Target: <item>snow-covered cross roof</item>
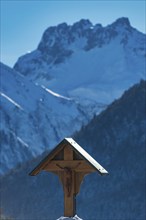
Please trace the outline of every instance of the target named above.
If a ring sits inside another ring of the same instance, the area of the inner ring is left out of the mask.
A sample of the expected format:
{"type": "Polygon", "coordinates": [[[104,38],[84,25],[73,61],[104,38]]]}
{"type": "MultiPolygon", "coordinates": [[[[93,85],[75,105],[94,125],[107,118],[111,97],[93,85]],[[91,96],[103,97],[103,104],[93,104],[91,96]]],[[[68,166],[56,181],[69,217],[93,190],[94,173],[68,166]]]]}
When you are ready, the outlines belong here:
{"type": "MultiPolygon", "coordinates": [[[[59,163],[59,159],[62,160],[63,160],[63,156],[62,152],[65,147],[68,146],[72,149],[74,153],[76,158],[80,159],[80,161],[83,161],[83,159],[86,163],[88,165],[87,170],[89,170],[88,166],[89,167],[92,167],[91,172],[94,171],[99,171],[97,172],[101,175],[105,175],[109,173],[92,157],[78,144],[71,138],[64,138],[47,156],[41,161],[39,165],[38,164],[30,174],[31,175],[37,175],[41,170],[45,170],[45,168],[49,163],[50,162],[56,158],[58,158],[57,159],[59,163]]],[[[74,159],[76,160],[72,160],[72,164],[75,164],[75,161],[79,161],[79,160],[74,159]]],[[[80,163],[77,169],[81,169],[80,163]]],[[[56,169],[57,170],[59,169],[59,165],[56,169]]],[[[53,168],[55,172],[55,167],[53,167],[53,168]]],[[[85,166],[84,169],[86,170],[85,166]]],[[[71,164],[70,162],[69,164],[71,164]]],[[[49,169],[48,170],[49,172],[49,169]]]]}

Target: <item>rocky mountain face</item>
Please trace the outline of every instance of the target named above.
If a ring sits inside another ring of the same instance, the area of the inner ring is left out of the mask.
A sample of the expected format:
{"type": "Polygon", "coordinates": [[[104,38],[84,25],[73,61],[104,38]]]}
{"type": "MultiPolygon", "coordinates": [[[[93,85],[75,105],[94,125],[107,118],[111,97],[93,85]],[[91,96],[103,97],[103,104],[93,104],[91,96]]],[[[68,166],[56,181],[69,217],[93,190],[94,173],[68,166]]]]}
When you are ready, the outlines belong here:
{"type": "Polygon", "coordinates": [[[88,20],[83,19],[71,25],[64,23],[54,27],[50,27],[45,31],[39,44],[36,50],[19,58],[14,67],[14,69],[18,71],[25,76],[34,82],[45,86],[53,91],[66,96],[73,97],[77,100],[79,100],[82,105],[90,105],[90,103],[105,103],[103,104],[111,103],[116,98],[121,96],[125,89],[127,89],[142,78],[145,78],[145,63],[146,55],[145,44],[146,36],[135,29],[131,26],[128,18],[119,18],[113,24],[104,27],[100,24],[92,25],[92,23],[88,20]]]}
{"type": "MultiPolygon", "coordinates": [[[[142,81],[135,85],[123,94],[121,98],[115,101],[105,110],[99,115],[94,117],[88,125],[83,127],[80,132],[76,133],[73,138],[84,148],[101,164],[108,170],[109,176],[102,177],[95,173],[86,176],[81,186],[81,190],[77,198],[77,212],[78,216],[85,220],[105,219],[109,220],[114,219],[144,220],[146,216],[145,209],[145,187],[146,181],[145,176],[146,170],[145,163],[146,147],[145,149],[146,137],[145,133],[146,127],[145,115],[146,113],[146,81],[142,81]]],[[[17,219],[26,220],[26,219],[45,220],[45,219],[52,220],[59,218],[63,213],[63,193],[59,181],[55,175],[45,172],[33,177],[27,175],[41,159],[41,157],[26,164],[21,165],[19,169],[15,170],[1,179],[1,204],[4,213],[17,219]]]]}

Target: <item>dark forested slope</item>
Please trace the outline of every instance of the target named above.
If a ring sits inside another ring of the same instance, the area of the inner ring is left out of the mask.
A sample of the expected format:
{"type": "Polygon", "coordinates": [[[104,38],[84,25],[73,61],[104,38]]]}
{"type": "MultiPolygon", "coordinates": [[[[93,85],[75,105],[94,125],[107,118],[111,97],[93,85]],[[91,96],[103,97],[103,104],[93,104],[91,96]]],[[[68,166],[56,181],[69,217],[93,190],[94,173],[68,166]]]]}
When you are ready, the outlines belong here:
{"type": "MultiPolygon", "coordinates": [[[[87,189],[84,185],[85,198],[79,197],[82,202],[82,207],[84,207],[88,204],[89,213],[94,213],[95,219],[115,219],[124,220],[128,219],[139,220],[145,219],[146,205],[146,130],[146,81],[141,81],[140,83],[134,86],[124,93],[120,99],[115,101],[104,111],[98,116],[94,117],[92,121],[85,127],[74,137],[76,141],[80,143],[80,145],[87,147],[88,150],[108,170],[110,175],[105,178],[99,178],[93,177],[92,181],[89,176],[87,181],[91,186],[87,189]],[[88,193],[89,189],[92,193],[88,193]]],[[[91,214],[88,214],[87,220],[91,218],[91,214]]],[[[85,218],[86,214],[81,215],[85,218]]]]}

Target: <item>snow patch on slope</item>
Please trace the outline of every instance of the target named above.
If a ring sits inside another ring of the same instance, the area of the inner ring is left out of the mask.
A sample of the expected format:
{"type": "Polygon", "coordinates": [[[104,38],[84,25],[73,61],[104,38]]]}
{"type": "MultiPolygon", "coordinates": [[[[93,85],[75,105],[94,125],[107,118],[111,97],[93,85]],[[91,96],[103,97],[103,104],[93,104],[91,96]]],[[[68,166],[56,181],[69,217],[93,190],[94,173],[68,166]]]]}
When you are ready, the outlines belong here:
{"type": "Polygon", "coordinates": [[[66,97],[59,94],[49,89],[42,85],[41,87],[54,96],[60,98],[68,100],[71,100],[71,98],[66,97]]]}
{"type": "Polygon", "coordinates": [[[0,95],[5,98],[17,107],[22,110],[24,109],[17,103],[12,99],[3,93],[0,92],[0,95]]]}

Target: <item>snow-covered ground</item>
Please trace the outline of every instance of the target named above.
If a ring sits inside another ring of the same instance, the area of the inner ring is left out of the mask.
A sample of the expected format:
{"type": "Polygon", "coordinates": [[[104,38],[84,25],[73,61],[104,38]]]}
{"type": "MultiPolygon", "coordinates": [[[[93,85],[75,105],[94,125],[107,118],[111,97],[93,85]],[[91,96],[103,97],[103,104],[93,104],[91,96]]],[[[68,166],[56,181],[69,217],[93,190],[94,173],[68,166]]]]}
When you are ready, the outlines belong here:
{"type": "Polygon", "coordinates": [[[56,220],[84,220],[80,218],[76,215],[75,216],[70,218],[68,217],[61,217],[56,220]]]}

